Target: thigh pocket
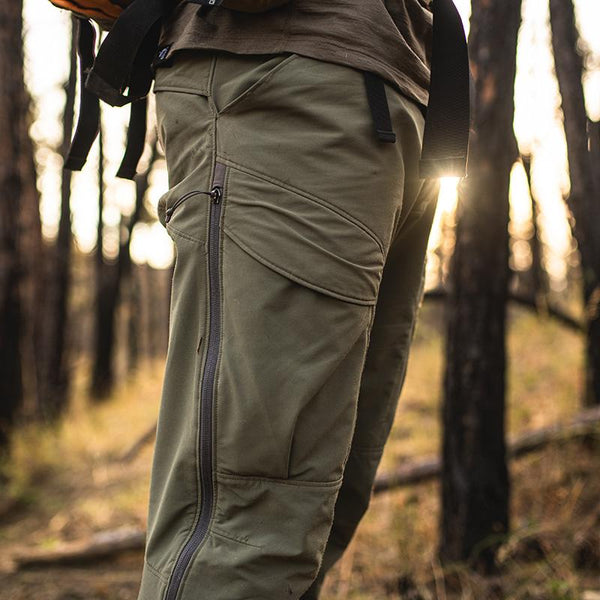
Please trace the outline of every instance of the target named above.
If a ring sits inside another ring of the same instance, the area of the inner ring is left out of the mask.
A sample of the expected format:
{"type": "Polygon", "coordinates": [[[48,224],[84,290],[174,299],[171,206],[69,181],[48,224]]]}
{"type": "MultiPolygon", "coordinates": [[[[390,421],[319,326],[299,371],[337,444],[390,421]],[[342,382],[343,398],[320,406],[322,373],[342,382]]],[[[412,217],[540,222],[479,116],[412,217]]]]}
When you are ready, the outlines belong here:
{"type": "Polygon", "coordinates": [[[346,302],[363,305],[375,305],[384,262],[384,254],[380,242],[359,221],[323,200],[296,190],[289,189],[266,179],[229,167],[224,233],[242,249],[264,265],[299,284],[346,302]]]}
{"type": "Polygon", "coordinates": [[[331,482],[339,477],[339,470],[350,436],[362,362],[362,346],[375,302],[384,258],[378,242],[352,217],[335,210],[319,199],[229,166],[225,190],[222,257],[223,291],[223,340],[217,388],[217,459],[219,472],[261,478],[322,482],[331,482]]]}

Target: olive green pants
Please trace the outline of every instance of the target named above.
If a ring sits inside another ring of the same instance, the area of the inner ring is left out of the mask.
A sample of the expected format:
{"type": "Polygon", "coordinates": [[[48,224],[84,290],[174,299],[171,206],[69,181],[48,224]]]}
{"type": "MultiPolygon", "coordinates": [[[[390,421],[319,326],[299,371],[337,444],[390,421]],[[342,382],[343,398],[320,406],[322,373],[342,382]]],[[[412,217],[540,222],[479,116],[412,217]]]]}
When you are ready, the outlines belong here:
{"type": "Polygon", "coordinates": [[[437,184],[416,177],[424,120],[417,106],[386,85],[397,144],[381,143],[375,136],[361,71],[295,54],[240,56],[220,52],[196,51],[176,53],[173,66],[158,69],[155,86],[159,135],[166,154],[170,190],[159,200],[159,216],[176,245],[168,355],[152,473],[146,557],[139,600],[270,600],[316,598],[324,574],[341,555],[368,506],[373,480],[395,413],[422,288],[424,259],[436,200],[437,184]]]}

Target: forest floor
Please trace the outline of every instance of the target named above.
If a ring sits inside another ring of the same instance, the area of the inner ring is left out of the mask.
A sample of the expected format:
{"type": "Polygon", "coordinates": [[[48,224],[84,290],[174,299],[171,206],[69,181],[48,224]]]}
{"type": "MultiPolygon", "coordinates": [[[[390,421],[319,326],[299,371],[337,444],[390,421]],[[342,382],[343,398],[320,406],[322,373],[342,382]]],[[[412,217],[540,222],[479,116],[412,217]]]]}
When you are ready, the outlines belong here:
{"type": "MultiPolygon", "coordinates": [[[[511,534],[499,554],[499,571],[495,577],[479,577],[459,567],[443,570],[436,559],[439,502],[437,481],[376,495],[351,547],[326,581],[323,600],[376,600],[401,597],[410,600],[490,599],[531,600],[600,600],[600,431],[583,440],[561,443],[511,462],[512,494],[511,534]]],[[[17,435],[10,464],[4,467],[0,499],[0,600],[135,600],[143,559],[139,550],[84,566],[14,570],[14,556],[63,546],[67,542],[89,539],[94,533],[121,528],[145,528],[152,445],[148,444],[132,463],[124,463],[122,456],[156,419],[164,364],[159,361],[146,366],[122,385],[108,402],[92,406],[85,396],[84,364],[78,367],[77,398],[63,422],[53,430],[27,425],[17,435]]],[[[507,426],[510,434],[568,420],[579,411],[583,339],[553,323],[517,309],[511,311],[509,343],[510,364],[507,426]]],[[[380,471],[384,472],[406,461],[437,453],[439,444],[439,406],[443,360],[439,307],[426,305],[416,335],[406,385],[380,471]]]]}

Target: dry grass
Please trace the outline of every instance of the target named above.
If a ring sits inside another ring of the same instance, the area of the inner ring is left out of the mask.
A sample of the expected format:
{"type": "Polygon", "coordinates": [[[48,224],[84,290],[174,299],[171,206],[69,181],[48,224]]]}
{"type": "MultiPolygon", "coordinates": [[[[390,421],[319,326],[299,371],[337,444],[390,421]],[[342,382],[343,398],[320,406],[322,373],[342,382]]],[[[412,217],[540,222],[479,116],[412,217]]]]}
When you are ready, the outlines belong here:
{"type": "MultiPolygon", "coordinates": [[[[511,464],[513,480],[513,535],[502,551],[502,575],[495,580],[484,580],[460,568],[444,573],[435,559],[438,516],[438,485],[434,483],[384,494],[376,498],[352,545],[326,581],[324,600],[377,600],[386,598],[463,599],[567,600],[583,598],[583,589],[600,589],[600,571],[578,571],[575,567],[578,549],[586,547],[586,535],[600,531],[600,485],[596,476],[600,463],[598,440],[555,447],[511,464]]],[[[25,426],[16,438],[12,462],[8,472],[10,483],[2,496],[18,500],[16,509],[0,517],[0,566],[7,566],[10,553],[35,546],[51,547],[65,540],[77,539],[103,529],[131,525],[144,527],[151,452],[150,446],[131,464],[124,466],[117,459],[156,419],[163,369],[161,362],[145,367],[134,379],[122,385],[110,402],[89,409],[83,380],[77,381],[76,401],[64,422],[54,430],[25,426]]],[[[566,419],[577,411],[581,385],[582,339],[552,323],[518,310],[511,314],[508,430],[512,433],[566,419]]],[[[381,466],[386,470],[400,461],[437,452],[439,436],[438,414],[443,360],[439,310],[434,306],[424,309],[410,362],[409,372],[394,429],[381,466]]],[[[94,569],[39,571],[9,576],[0,591],[0,598],[14,600],[33,597],[40,600],[121,598],[134,600],[141,562],[139,554],[94,569]]]]}

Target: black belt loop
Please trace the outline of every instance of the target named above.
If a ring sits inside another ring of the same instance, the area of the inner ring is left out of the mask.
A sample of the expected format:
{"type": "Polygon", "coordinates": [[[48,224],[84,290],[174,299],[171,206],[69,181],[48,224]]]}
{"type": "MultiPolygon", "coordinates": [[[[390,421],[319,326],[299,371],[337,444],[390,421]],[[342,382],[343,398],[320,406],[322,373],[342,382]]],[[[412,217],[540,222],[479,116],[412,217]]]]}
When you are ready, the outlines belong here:
{"type": "Polygon", "coordinates": [[[365,70],[363,73],[368,101],[372,116],[376,135],[381,142],[396,143],[396,136],[393,130],[387,98],[383,79],[371,72],[365,70]]]}
{"type": "Polygon", "coordinates": [[[90,21],[82,18],[77,18],[78,33],[77,31],[80,80],[81,84],[79,114],[78,121],[69,152],[64,163],[64,168],[71,170],[81,170],[87,159],[90,150],[98,134],[100,118],[100,107],[98,97],[85,89],[83,83],[87,74],[93,65],[95,51],[96,31],[90,21]]]}
{"type": "Polygon", "coordinates": [[[430,89],[420,167],[420,178],[433,178],[445,176],[465,177],[470,125],[470,73],[467,41],[460,16],[452,0],[432,0],[434,23],[430,89]]]}

